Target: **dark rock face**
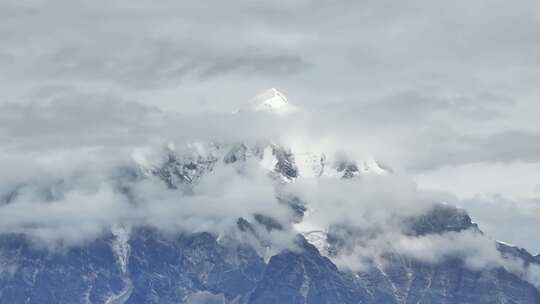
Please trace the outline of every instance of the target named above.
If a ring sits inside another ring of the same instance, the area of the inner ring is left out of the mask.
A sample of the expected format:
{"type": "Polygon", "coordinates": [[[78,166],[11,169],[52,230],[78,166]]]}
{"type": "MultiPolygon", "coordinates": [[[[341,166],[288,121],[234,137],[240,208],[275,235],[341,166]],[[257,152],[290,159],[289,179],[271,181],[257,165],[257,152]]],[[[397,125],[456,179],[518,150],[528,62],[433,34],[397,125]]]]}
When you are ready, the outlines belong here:
{"type": "MultiPolygon", "coordinates": [[[[164,235],[151,229],[138,229],[132,233],[129,243],[129,259],[124,273],[113,248],[114,236],[108,236],[79,247],[57,252],[32,247],[29,240],[20,235],[2,235],[0,242],[0,303],[245,303],[261,304],[280,303],[418,303],[540,303],[540,292],[531,284],[502,268],[494,268],[476,271],[469,269],[459,257],[450,258],[435,264],[426,264],[398,255],[389,255],[385,266],[377,265],[357,273],[340,270],[328,258],[321,256],[318,250],[299,236],[297,250],[288,250],[274,256],[266,263],[251,246],[233,242],[224,243],[209,233],[164,235]]],[[[533,262],[535,257],[515,248],[500,244],[500,250],[509,254],[523,256],[533,262]]],[[[250,224],[243,220],[245,227],[250,224]]]]}
{"type": "Polygon", "coordinates": [[[344,160],[336,164],[336,170],[339,172],[343,174],[341,178],[348,179],[352,178],[357,175],[358,175],[359,171],[358,166],[355,162],[344,160]]]}
{"type": "Polygon", "coordinates": [[[217,159],[212,157],[204,157],[199,155],[195,156],[182,156],[170,151],[167,155],[166,160],[158,167],[152,169],[152,174],[157,176],[166,183],[169,187],[174,189],[178,188],[182,185],[196,183],[203,174],[211,170],[217,161],[217,159]]]}
{"type": "Polygon", "coordinates": [[[534,286],[502,268],[495,268],[480,270],[472,270],[464,264],[463,260],[457,257],[449,258],[442,262],[435,264],[422,263],[396,255],[388,257],[390,263],[383,267],[374,267],[367,272],[360,274],[361,280],[371,286],[385,287],[394,291],[392,297],[370,303],[419,303],[424,304],[435,303],[540,303],[540,292],[534,286]]]}
{"type": "Polygon", "coordinates": [[[472,221],[470,217],[466,212],[466,211],[450,205],[436,204],[422,216],[406,219],[405,224],[407,234],[419,236],[428,234],[448,232],[450,231],[457,232],[469,229],[479,231],[478,226],[474,223],[472,221]]]}
{"type": "Polygon", "coordinates": [[[273,154],[276,156],[277,162],[275,166],[275,172],[289,179],[293,179],[298,177],[298,170],[295,164],[294,157],[291,151],[281,148],[274,147],[273,154]]]}
{"type": "Polygon", "coordinates": [[[341,273],[329,259],[321,256],[316,248],[302,239],[300,240],[301,252],[288,251],[271,258],[265,272],[262,280],[251,296],[249,302],[254,304],[279,303],[360,303],[369,297],[368,291],[361,288],[357,285],[351,275],[341,273]]]}
{"type": "Polygon", "coordinates": [[[241,299],[252,290],[260,279],[265,266],[264,262],[253,249],[243,245],[229,246],[220,245],[215,237],[207,233],[203,233],[192,235],[183,235],[167,238],[151,230],[141,230],[130,240],[131,254],[129,260],[129,275],[133,285],[133,291],[126,303],[176,303],[187,298],[195,292],[202,291],[223,295],[227,300],[241,299]]]}
{"type": "Polygon", "coordinates": [[[222,295],[227,301],[242,301],[254,289],[264,273],[265,263],[253,249],[241,244],[220,245],[215,237],[207,233],[187,235],[164,236],[150,229],[141,229],[133,233],[129,242],[130,252],[127,272],[123,273],[111,245],[115,237],[102,238],[84,246],[60,252],[53,252],[30,246],[29,240],[19,235],[3,235],[0,244],[0,303],[182,303],[195,293],[202,291],[212,294],[222,295]]]}
{"type": "Polygon", "coordinates": [[[293,180],[299,176],[298,169],[295,163],[294,155],[289,149],[275,145],[269,144],[263,144],[248,146],[244,142],[227,148],[217,145],[213,145],[213,149],[220,152],[216,155],[186,154],[180,154],[172,150],[167,151],[166,158],[158,165],[150,168],[150,173],[164,181],[168,187],[173,189],[184,188],[197,183],[201,177],[211,171],[218,162],[222,162],[226,164],[242,164],[251,158],[263,160],[265,148],[269,148],[276,162],[270,175],[278,179],[293,180]]]}
{"type": "Polygon", "coordinates": [[[110,238],[104,238],[93,242],[85,246],[54,254],[45,249],[37,249],[30,246],[30,241],[20,235],[1,235],[0,240],[0,303],[104,303],[108,296],[120,292],[124,287],[124,282],[120,271],[116,264],[116,259],[109,243],[110,238]]]}
{"type": "Polygon", "coordinates": [[[502,256],[508,258],[516,258],[522,261],[525,265],[534,264],[539,262],[538,258],[538,254],[536,257],[531,255],[528,251],[522,248],[516,247],[518,246],[513,246],[498,242],[496,245],[499,252],[501,252],[502,256]]]}

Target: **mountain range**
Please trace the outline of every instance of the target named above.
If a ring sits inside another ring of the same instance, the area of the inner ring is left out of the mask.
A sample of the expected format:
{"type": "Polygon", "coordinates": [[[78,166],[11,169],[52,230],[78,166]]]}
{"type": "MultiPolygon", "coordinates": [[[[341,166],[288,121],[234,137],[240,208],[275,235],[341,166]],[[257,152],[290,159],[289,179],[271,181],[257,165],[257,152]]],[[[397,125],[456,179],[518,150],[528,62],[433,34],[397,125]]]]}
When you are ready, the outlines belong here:
{"type": "MultiPolygon", "coordinates": [[[[376,200],[382,196],[368,192],[373,185],[383,187],[382,192],[392,192],[399,174],[373,157],[359,160],[337,153],[298,151],[268,139],[240,142],[190,142],[180,148],[170,144],[161,150],[157,159],[137,158],[127,166],[118,166],[110,175],[110,186],[136,210],[143,204],[152,207],[154,197],[141,196],[140,189],[153,185],[175,199],[180,208],[186,199],[186,210],[204,203],[214,184],[207,180],[230,181],[239,177],[242,182],[233,192],[265,191],[270,188],[277,207],[250,205],[237,214],[222,207],[224,221],[218,225],[208,225],[208,210],[184,213],[172,225],[151,221],[121,221],[113,223],[98,236],[73,244],[57,240],[52,245],[22,231],[0,233],[0,303],[168,303],[307,304],[390,303],[394,304],[463,303],[540,303],[540,255],[534,256],[522,248],[490,239],[463,209],[420,195],[413,197],[423,201],[417,205],[387,204],[376,200]],[[252,172],[263,172],[261,180],[252,172]],[[368,207],[354,207],[367,201],[368,207]]],[[[276,89],[270,89],[257,97],[245,107],[233,112],[265,112],[282,116],[301,111],[276,89]]],[[[24,185],[1,198],[1,205],[15,204],[24,185]]],[[[63,195],[44,187],[43,193],[49,193],[50,204],[63,195]]],[[[219,192],[216,197],[223,197],[223,204],[235,199],[219,192]]],[[[212,219],[221,217],[211,212],[212,219]]]]}

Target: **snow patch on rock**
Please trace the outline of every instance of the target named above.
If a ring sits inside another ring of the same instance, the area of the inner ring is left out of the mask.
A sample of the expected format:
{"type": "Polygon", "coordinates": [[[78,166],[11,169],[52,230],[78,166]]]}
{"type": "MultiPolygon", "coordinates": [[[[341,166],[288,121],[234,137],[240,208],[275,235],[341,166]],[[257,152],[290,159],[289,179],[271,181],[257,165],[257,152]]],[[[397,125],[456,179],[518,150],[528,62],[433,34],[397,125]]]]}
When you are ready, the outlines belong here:
{"type": "Polygon", "coordinates": [[[123,226],[119,225],[114,225],[111,230],[114,237],[112,244],[112,248],[115,255],[118,263],[123,274],[127,274],[127,268],[130,250],[129,241],[129,233],[128,229],[123,226]]]}

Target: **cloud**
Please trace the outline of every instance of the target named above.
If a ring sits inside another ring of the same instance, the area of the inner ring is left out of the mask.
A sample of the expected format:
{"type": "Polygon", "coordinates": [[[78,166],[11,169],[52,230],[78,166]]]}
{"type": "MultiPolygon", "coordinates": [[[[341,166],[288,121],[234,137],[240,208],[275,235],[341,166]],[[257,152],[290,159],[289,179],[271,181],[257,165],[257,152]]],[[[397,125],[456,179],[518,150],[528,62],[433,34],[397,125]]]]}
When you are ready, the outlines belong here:
{"type": "Polygon", "coordinates": [[[98,54],[91,52],[85,47],[70,47],[61,49],[50,55],[49,64],[43,66],[44,74],[67,79],[106,79],[110,81],[139,88],[150,87],[173,86],[183,82],[187,79],[208,78],[238,73],[242,74],[260,76],[274,76],[287,77],[301,72],[309,66],[300,56],[274,50],[259,50],[255,48],[238,49],[226,51],[199,47],[181,42],[154,40],[148,40],[135,47],[139,52],[132,54],[98,54]]]}
{"type": "MultiPolygon", "coordinates": [[[[129,228],[133,227],[150,226],[169,233],[186,232],[209,232],[219,235],[233,236],[237,221],[240,217],[253,221],[254,214],[263,214],[287,223],[291,221],[292,213],[287,207],[277,201],[274,187],[265,171],[250,164],[242,168],[242,174],[238,173],[239,167],[216,164],[212,174],[206,175],[187,193],[182,189],[171,189],[161,180],[154,178],[132,180],[129,172],[116,167],[109,168],[105,171],[97,170],[85,170],[80,167],[72,167],[71,175],[27,177],[14,188],[5,188],[2,194],[4,201],[0,206],[1,222],[0,233],[24,233],[41,242],[53,247],[59,244],[71,246],[99,237],[116,225],[121,225],[129,228]]],[[[274,246],[273,250],[292,246],[294,234],[286,229],[282,231],[265,233],[274,246]]]]}
{"type": "Polygon", "coordinates": [[[470,164],[487,163],[517,163],[521,162],[532,163],[536,163],[540,161],[538,157],[540,149],[540,145],[537,144],[540,137],[540,133],[534,131],[512,130],[483,135],[468,135],[448,134],[446,138],[435,139],[439,141],[428,150],[424,150],[423,154],[411,163],[411,168],[420,171],[432,170],[447,166],[454,166],[470,164]]]}
{"type": "Polygon", "coordinates": [[[483,228],[488,233],[499,238],[503,241],[511,242],[519,246],[523,246],[536,253],[540,252],[540,248],[538,245],[540,240],[534,232],[540,229],[540,200],[537,198],[528,198],[514,199],[498,195],[484,195],[461,200],[459,204],[468,210],[475,219],[483,228]]]}
{"type": "Polygon", "coordinates": [[[402,256],[414,259],[429,264],[437,264],[449,258],[461,258],[468,267],[475,270],[497,267],[501,265],[503,260],[501,255],[496,249],[494,241],[475,231],[466,230],[459,232],[446,232],[442,234],[430,234],[419,236],[411,236],[403,234],[398,231],[386,231],[374,237],[364,239],[360,237],[351,243],[354,244],[335,257],[336,263],[341,267],[356,271],[367,270],[375,262],[383,265],[387,263],[386,256],[390,253],[397,253],[402,256]]]}
{"type": "Polygon", "coordinates": [[[298,180],[295,184],[291,185],[289,191],[308,202],[308,214],[304,220],[304,224],[318,228],[313,230],[325,230],[334,225],[343,225],[368,230],[375,228],[390,229],[400,220],[407,217],[421,214],[433,206],[433,198],[419,190],[411,180],[403,176],[389,175],[380,176],[376,175],[367,175],[358,180],[343,180],[335,178],[327,178],[298,180]]]}
{"type": "MultiPolygon", "coordinates": [[[[3,69],[1,102],[35,101],[42,98],[46,89],[52,87],[70,87],[90,95],[108,94],[122,100],[133,100],[169,111],[185,113],[211,110],[229,112],[260,90],[274,86],[290,94],[292,100],[311,111],[312,120],[309,126],[317,136],[329,137],[351,146],[349,150],[366,150],[391,163],[411,171],[432,170],[442,166],[478,162],[538,161],[535,144],[538,133],[535,127],[540,108],[534,103],[539,63],[529,51],[539,44],[535,30],[538,26],[533,1],[521,0],[522,6],[482,1],[472,6],[467,1],[425,3],[417,1],[391,6],[375,1],[333,3],[326,1],[292,1],[292,2],[238,1],[226,5],[206,2],[194,3],[166,1],[157,5],[146,1],[100,5],[71,1],[2,2],[2,11],[22,18],[5,18],[0,29],[0,64],[3,69]],[[512,141],[512,151],[500,145],[508,140],[512,141]]],[[[69,101],[84,108],[86,99],[69,101]]]]}
{"type": "Polygon", "coordinates": [[[78,244],[82,241],[91,240],[105,233],[112,223],[118,222],[123,214],[130,213],[130,207],[126,199],[106,186],[103,186],[89,193],[75,190],[62,195],[62,199],[46,202],[36,193],[21,193],[11,202],[0,207],[2,214],[2,222],[0,229],[3,233],[24,233],[40,241],[54,245],[54,243],[59,241],[69,245],[78,244]]]}
{"type": "Polygon", "coordinates": [[[472,230],[466,230],[458,232],[447,232],[440,234],[431,234],[419,236],[410,236],[399,233],[386,231],[374,237],[364,239],[360,236],[350,244],[346,249],[339,252],[332,259],[338,267],[356,272],[369,271],[371,267],[375,266],[383,269],[391,264],[392,255],[398,254],[402,258],[407,258],[430,265],[437,264],[449,259],[460,259],[469,270],[476,271],[487,271],[502,268],[522,278],[535,286],[540,287],[539,273],[540,267],[536,264],[527,264],[518,257],[510,256],[504,256],[498,251],[494,240],[487,236],[472,230]]]}

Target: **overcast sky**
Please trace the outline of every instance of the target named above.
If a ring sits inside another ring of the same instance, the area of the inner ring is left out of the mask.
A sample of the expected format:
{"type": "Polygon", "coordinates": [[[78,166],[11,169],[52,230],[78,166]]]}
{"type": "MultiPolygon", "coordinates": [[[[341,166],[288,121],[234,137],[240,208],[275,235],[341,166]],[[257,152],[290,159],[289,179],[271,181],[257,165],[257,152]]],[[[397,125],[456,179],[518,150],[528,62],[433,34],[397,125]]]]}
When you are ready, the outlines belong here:
{"type": "MultiPolygon", "coordinates": [[[[259,92],[275,86],[309,114],[307,136],[365,153],[411,175],[421,187],[446,191],[455,195],[454,202],[468,209],[476,222],[495,237],[540,253],[540,177],[540,3],[535,0],[464,0],[448,1],[326,0],[144,1],[2,0],[0,6],[0,160],[7,169],[0,180],[19,174],[31,174],[31,169],[11,168],[7,165],[22,154],[37,158],[50,152],[60,159],[71,151],[86,151],[97,146],[114,146],[128,149],[141,143],[165,141],[174,134],[228,132],[226,128],[209,127],[221,113],[230,113],[259,92]]],[[[229,132],[246,127],[240,123],[229,132]]],[[[274,132],[288,132],[283,126],[274,132]]]]}

